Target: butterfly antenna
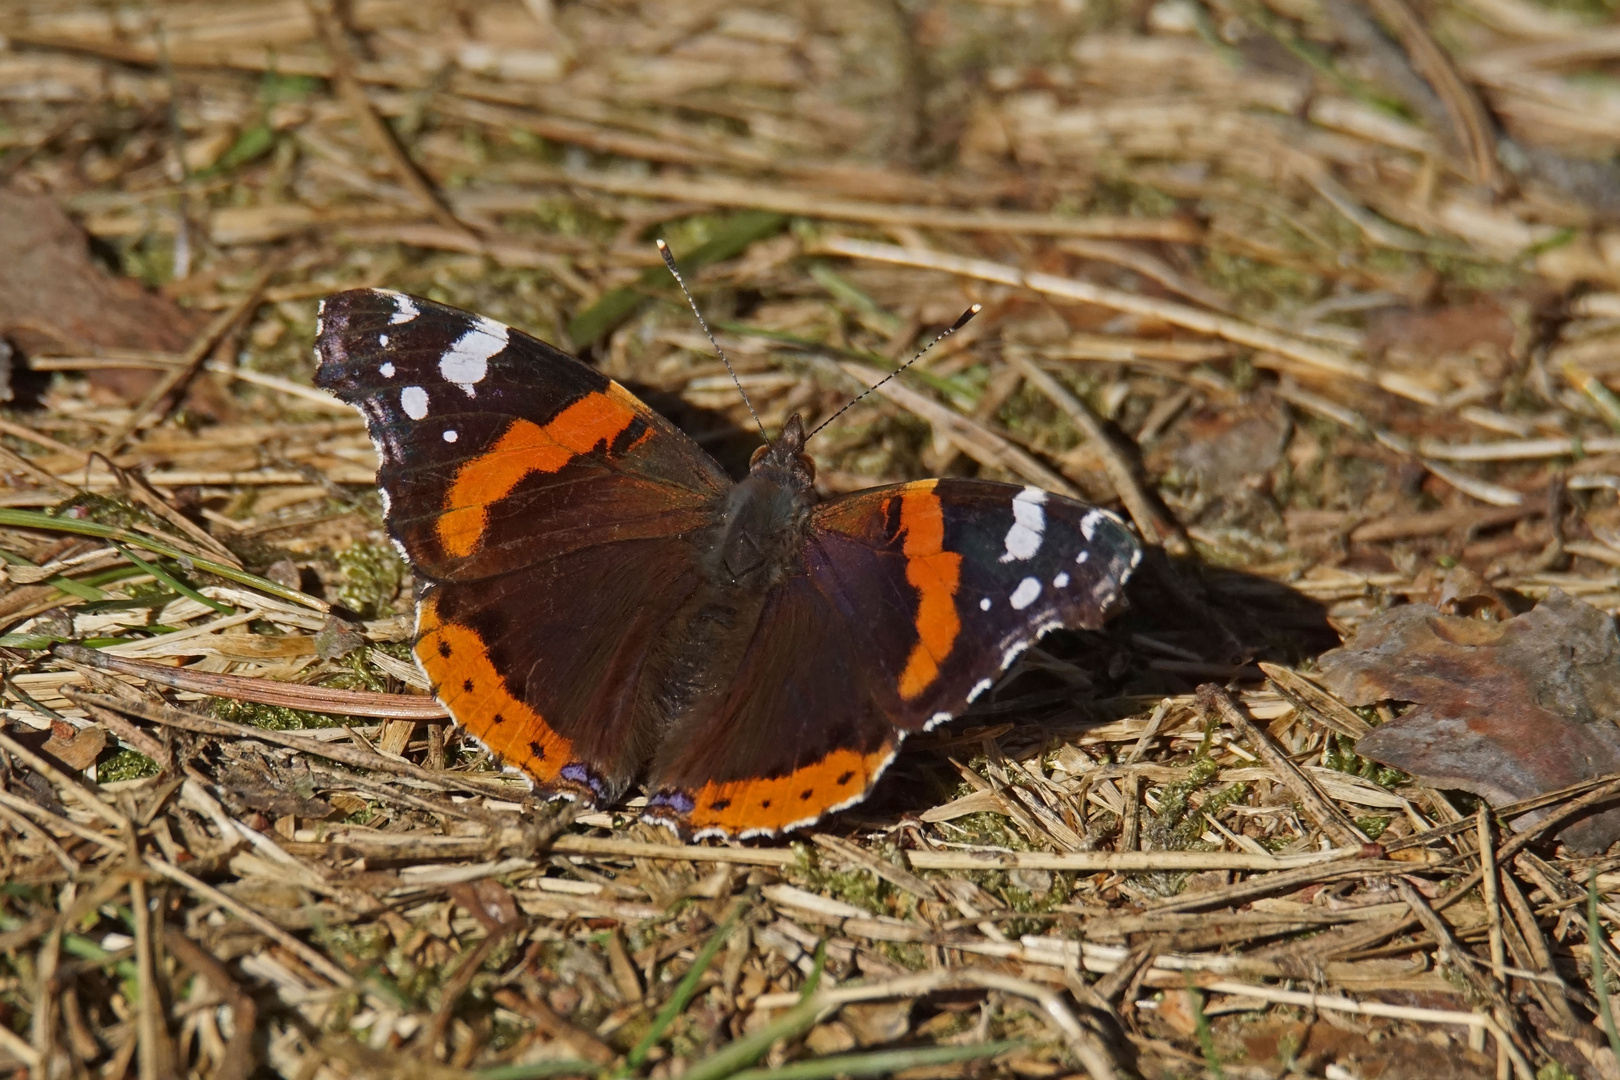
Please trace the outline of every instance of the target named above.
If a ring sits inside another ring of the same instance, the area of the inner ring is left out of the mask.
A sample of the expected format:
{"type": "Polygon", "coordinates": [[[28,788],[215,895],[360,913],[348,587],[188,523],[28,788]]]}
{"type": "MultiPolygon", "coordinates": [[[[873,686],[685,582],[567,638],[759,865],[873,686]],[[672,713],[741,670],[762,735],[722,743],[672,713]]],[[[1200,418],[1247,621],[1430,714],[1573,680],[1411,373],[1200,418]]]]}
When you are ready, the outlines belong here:
{"type": "Polygon", "coordinates": [[[923,356],[936,345],[965,326],[968,322],[982,310],[982,304],[975,303],[960,316],[951,326],[940,333],[909,360],[887,376],[864,391],[817,425],[806,437],[806,442],[834,420],[876,390],[899,375],[923,356]]]}
{"type": "Polygon", "coordinates": [[[686,298],[693,313],[716,352],[722,360],[762,436],[768,443],[770,439],[741,382],[731,363],[713,334],[686,285],[673,256],[664,240],[660,238],[655,242],[666,266],[677,282],[686,298]]]}

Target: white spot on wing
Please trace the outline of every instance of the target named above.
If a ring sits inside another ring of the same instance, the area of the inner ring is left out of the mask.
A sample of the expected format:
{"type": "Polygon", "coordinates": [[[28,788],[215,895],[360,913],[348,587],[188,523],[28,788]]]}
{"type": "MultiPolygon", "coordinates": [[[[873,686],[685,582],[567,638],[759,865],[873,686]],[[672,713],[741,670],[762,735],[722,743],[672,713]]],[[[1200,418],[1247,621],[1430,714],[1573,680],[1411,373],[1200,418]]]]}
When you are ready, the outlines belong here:
{"type": "Polygon", "coordinates": [[[1065,572],[1060,572],[1053,578],[1053,585],[1057,588],[1064,588],[1070,583],[1070,576],[1065,572]]]}
{"type": "Polygon", "coordinates": [[[473,327],[457,339],[439,361],[439,371],[445,379],[460,386],[471,395],[473,386],[487,376],[489,359],[504,349],[508,341],[507,327],[481,317],[473,327]]]}
{"type": "Polygon", "coordinates": [[[953,719],[954,714],[950,712],[938,712],[931,717],[926,723],[924,727],[924,731],[929,731],[940,725],[953,719]]]}
{"type": "Polygon", "coordinates": [[[1098,523],[1106,517],[1103,511],[1094,509],[1087,512],[1082,518],[1080,523],[1081,531],[1088,542],[1093,540],[1098,523]]]}
{"type": "Polygon", "coordinates": [[[390,378],[394,377],[396,371],[395,366],[392,362],[385,362],[379,366],[379,373],[385,378],[390,378]]]}
{"type": "Polygon", "coordinates": [[[408,323],[417,317],[420,313],[411,298],[402,294],[394,294],[396,308],[395,313],[390,319],[390,325],[398,325],[408,323]]]}
{"type": "Polygon", "coordinates": [[[1009,598],[1010,605],[1016,610],[1022,610],[1030,606],[1039,596],[1042,590],[1041,582],[1033,577],[1025,577],[1018,585],[1009,598]]]}
{"type": "Polygon", "coordinates": [[[421,386],[407,386],[401,392],[400,398],[401,406],[406,415],[414,420],[422,420],[428,413],[428,394],[421,386]]]}
{"type": "Polygon", "coordinates": [[[993,684],[993,680],[987,678],[982,680],[975,684],[968,694],[966,699],[970,704],[978,697],[991,688],[993,684]]]}
{"type": "Polygon", "coordinates": [[[1089,551],[1082,550],[1078,555],[1075,561],[1079,564],[1085,564],[1089,559],[1089,551]]]}
{"type": "Polygon", "coordinates": [[[979,605],[982,611],[986,611],[990,610],[992,603],[991,599],[987,597],[981,599],[979,605]]]}
{"type": "Polygon", "coordinates": [[[458,432],[454,429],[446,429],[443,433],[443,440],[447,443],[455,443],[458,438],[458,432]]]}
{"type": "Polygon", "coordinates": [[[1045,521],[1042,505],[1048,496],[1044,490],[1031,486],[1026,486],[1014,497],[1012,505],[1015,521],[1005,537],[1005,550],[998,560],[1003,563],[1032,558],[1040,549],[1043,537],[1045,521]]]}
{"type": "Polygon", "coordinates": [[[378,341],[379,346],[385,348],[389,345],[389,336],[386,334],[380,334],[378,341]]]}

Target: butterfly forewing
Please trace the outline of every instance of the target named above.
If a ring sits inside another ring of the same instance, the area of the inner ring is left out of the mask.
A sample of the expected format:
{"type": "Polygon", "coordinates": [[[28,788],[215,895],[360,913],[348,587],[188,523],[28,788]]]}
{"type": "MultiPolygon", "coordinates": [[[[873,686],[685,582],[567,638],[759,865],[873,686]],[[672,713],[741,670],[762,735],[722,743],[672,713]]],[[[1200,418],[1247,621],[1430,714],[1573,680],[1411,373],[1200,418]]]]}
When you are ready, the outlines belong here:
{"type": "Polygon", "coordinates": [[[379,483],[387,499],[387,525],[420,571],[433,578],[467,581],[493,576],[600,541],[599,524],[611,521],[615,538],[671,535],[702,527],[714,499],[731,485],[729,479],[697,445],[617,384],[576,359],[516,330],[430,301],[377,290],[356,290],[331,296],[323,306],[316,347],[320,362],[316,382],[362,410],[379,455],[379,483]]]}

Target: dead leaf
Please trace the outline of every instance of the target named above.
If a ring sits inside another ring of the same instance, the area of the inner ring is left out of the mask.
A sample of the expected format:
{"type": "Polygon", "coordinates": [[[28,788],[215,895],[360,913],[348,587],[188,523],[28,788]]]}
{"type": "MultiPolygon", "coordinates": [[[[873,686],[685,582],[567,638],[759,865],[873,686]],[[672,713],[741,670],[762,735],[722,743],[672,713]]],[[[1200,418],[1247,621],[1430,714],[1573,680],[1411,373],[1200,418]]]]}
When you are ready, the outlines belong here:
{"type": "MultiPolygon", "coordinates": [[[[1356,748],[1361,755],[1413,774],[1434,787],[1467,789],[1497,806],[1620,770],[1620,732],[1610,718],[1620,716],[1620,638],[1610,616],[1554,588],[1534,610],[1502,623],[1446,615],[1426,603],[1398,607],[1365,621],[1350,643],[1320,657],[1321,681],[1348,703],[1364,706],[1386,701],[1414,702],[1415,708],[1361,739],[1356,748]]],[[[1597,814],[1564,828],[1558,838],[1581,852],[1601,851],[1620,836],[1620,808],[1597,814]]],[[[1515,820],[1521,829],[1539,821],[1545,810],[1515,820]]]]}
{"type": "Polygon", "coordinates": [[[89,725],[81,729],[75,729],[70,725],[58,721],[52,724],[52,735],[40,748],[42,752],[73,771],[82,771],[93,765],[108,743],[108,732],[98,725],[89,725]]]}
{"type": "Polygon", "coordinates": [[[1503,595],[1488,583],[1476,572],[1465,566],[1459,565],[1449,570],[1440,586],[1437,605],[1444,614],[1470,617],[1479,615],[1482,610],[1489,609],[1498,620],[1510,619],[1513,613],[1503,595]]]}
{"type": "MultiPolygon", "coordinates": [[[[86,236],[49,196],[12,189],[0,190],[0,333],[26,354],[47,350],[58,352],[95,346],[174,353],[184,351],[208,320],[203,314],[185,310],[163,296],[142,288],[137,282],[110,274],[92,259],[86,236]]],[[[91,385],[121,401],[137,401],[157,382],[159,371],[115,368],[90,372],[91,385]]],[[[228,400],[208,378],[198,376],[189,403],[211,415],[220,415],[228,400]]]]}
{"type": "Polygon", "coordinates": [[[1172,463],[1207,492],[1226,492],[1245,484],[1257,484],[1279,463],[1293,426],[1287,407],[1268,394],[1258,393],[1236,407],[1207,407],[1190,413],[1178,420],[1152,458],[1154,463],[1172,463]]]}
{"type": "Polygon", "coordinates": [[[517,905],[510,891],[492,878],[482,878],[469,882],[454,883],[448,890],[450,896],[491,933],[495,933],[516,922],[519,916],[517,905]]]}
{"type": "Polygon", "coordinates": [[[1194,992],[1183,989],[1171,989],[1165,991],[1158,1003],[1155,1015],[1182,1036],[1193,1036],[1198,1028],[1198,1010],[1201,1006],[1194,996],[1194,992]]]}

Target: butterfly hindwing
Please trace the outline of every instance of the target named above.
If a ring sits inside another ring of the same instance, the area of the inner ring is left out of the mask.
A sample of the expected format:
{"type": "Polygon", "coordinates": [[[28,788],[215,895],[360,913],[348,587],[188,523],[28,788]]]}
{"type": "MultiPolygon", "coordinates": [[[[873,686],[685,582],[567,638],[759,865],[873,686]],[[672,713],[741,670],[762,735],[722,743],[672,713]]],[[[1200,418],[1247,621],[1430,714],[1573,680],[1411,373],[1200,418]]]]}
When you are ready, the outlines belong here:
{"type": "Polygon", "coordinates": [[[1099,629],[1122,598],[1124,584],[1140,560],[1140,545],[1128,527],[1113,513],[1035,488],[966,479],[940,479],[862,491],[821,505],[815,515],[817,540],[834,552],[829,571],[853,602],[865,602],[868,654],[896,724],[907,730],[926,728],[961,713],[1017,656],[1043,634],[1058,627],[1099,629]],[[880,580],[883,596],[859,595],[880,580]]]}
{"type": "Polygon", "coordinates": [[[924,481],[856,493],[817,507],[800,571],[773,588],[749,648],[725,692],[684,719],[653,764],[649,817],[702,833],[772,832],[793,827],[860,799],[885,767],[904,736],[960,715],[1035,639],[1057,627],[1098,629],[1116,605],[1141,553],[1133,533],[1112,513],[1030,487],[955,479],[924,481]]]}

